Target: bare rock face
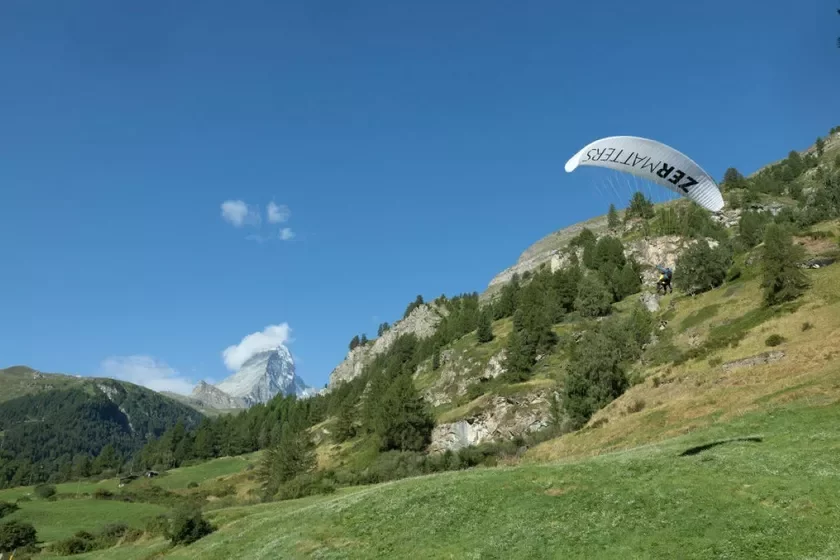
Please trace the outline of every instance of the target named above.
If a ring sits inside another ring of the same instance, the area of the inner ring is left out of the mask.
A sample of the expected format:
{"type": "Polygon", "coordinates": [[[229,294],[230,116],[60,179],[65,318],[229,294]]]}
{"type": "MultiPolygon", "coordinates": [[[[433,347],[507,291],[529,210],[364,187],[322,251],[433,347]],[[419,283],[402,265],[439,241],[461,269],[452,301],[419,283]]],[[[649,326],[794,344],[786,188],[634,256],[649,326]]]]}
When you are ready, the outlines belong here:
{"type": "Polygon", "coordinates": [[[365,367],[377,356],[387,351],[398,337],[409,334],[413,334],[421,339],[428,338],[434,334],[445,313],[444,309],[428,304],[423,304],[412,311],[409,316],[397,322],[379,338],[363,346],[358,347],[349,352],[346,358],[331,372],[328,389],[331,389],[341,383],[349,381],[359,376],[365,367]]]}
{"type": "Polygon", "coordinates": [[[488,381],[497,377],[506,372],[505,366],[506,350],[503,350],[491,357],[484,371],[479,379],[482,381],[488,381]]]}
{"type": "Polygon", "coordinates": [[[781,351],[770,351],[754,356],[726,363],[721,366],[724,371],[729,371],[746,367],[751,367],[775,362],[780,360],[785,357],[785,352],[781,351]]]}
{"type": "Polygon", "coordinates": [[[659,302],[660,298],[658,294],[647,292],[643,292],[639,297],[639,299],[642,304],[649,312],[654,313],[660,311],[660,306],[659,302]]]}
{"type": "MultiPolygon", "coordinates": [[[[435,377],[432,385],[422,391],[422,397],[434,407],[449,403],[453,400],[466,394],[470,386],[493,379],[505,372],[505,349],[493,355],[484,365],[479,359],[458,354],[450,350],[441,353],[441,366],[435,377]]],[[[429,372],[428,364],[422,364],[414,374],[415,379],[425,375],[429,372]]]]}
{"type": "Polygon", "coordinates": [[[194,401],[200,406],[216,409],[231,409],[246,408],[247,404],[245,400],[231,396],[215,386],[207,383],[204,381],[200,381],[193,390],[188,400],[194,401]]]}
{"type": "Polygon", "coordinates": [[[550,424],[550,400],[553,396],[553,390],[540,390],[530,393],[506,397],[495,396],[490,399],[487,407],[475,415],[460,421],[438,425],[434,428],[429,453],[441,453],[447,450],[455,451],[473,445],[489,442],[514,439],[514,437],[541,430],[550,424]]]}

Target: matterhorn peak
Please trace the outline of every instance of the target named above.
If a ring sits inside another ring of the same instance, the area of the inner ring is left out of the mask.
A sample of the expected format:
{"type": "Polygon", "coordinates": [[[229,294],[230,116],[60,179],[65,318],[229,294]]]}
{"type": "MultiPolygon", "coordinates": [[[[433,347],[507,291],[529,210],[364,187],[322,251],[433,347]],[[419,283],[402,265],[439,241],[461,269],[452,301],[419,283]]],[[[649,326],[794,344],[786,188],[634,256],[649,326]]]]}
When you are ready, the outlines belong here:
{"type": "Polygon", "coordinates": [[[288,395],[293,394],[302,397],[313,395],[315,391],[309,387],[296,375],[295,364],[291,353],[285,345],[280,344],[275,347],[258,352],[248,358],[234,374],[218,384],[216,388],[233,397],[244,401],[249,406],[259,403],[265,403],[278,394],[288,395]]]}

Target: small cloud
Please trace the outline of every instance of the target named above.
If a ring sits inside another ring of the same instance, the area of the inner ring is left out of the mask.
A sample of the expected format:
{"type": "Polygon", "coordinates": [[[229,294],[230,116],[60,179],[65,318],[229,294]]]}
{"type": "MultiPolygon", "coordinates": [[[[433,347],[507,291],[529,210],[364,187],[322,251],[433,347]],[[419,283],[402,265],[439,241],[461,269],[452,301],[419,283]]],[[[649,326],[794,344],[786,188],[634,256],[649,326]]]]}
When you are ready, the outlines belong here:
{"type": "Polygon", "coordinates": [[[285,223],[290,217],[291,213],[289,207],[285,205],[278,205],[272,201],[268,204],[267,211],[268,221],[271,223],[285,223]]]}
{"type": "Polygon", "coordinates": [[[227,368],[232,371],[236,371],[249,359],[256,354],[263,351],[271,349],[284,344],[290,340],[291,329],[287,322],[276,325],[268,325],[263,331],[250,334],[244,337],[239,344],[230,346],[223,351],[223,356],[224,362],[227,368]]]}
{"type": "Polygon", "coordinates": [[[291,228],[282,228],[279,233],[279,238],[284,241],[290,240],[295,237],[295,234],[291,228]]]}
{"type": "Polygon", "coordinates": [[[130,356],[116,356],[105,359],[100,366],[100,374],[109,377],[126,381],[149,388],[155,391],[168,391],[181,394],[190,394],[193,388],[192,381],[164,362],[147,355],[134,355],[130,356]]]}
{"type": "Polygon", "coordinates": [[[258,208],[251,207],[241,200],[229,200],[222,203],[221,207],[222,213],[222,217],[227,221],[236,227],[241,227],[245,225],[259,226],[261,222],[260,214],[258,208]]]}

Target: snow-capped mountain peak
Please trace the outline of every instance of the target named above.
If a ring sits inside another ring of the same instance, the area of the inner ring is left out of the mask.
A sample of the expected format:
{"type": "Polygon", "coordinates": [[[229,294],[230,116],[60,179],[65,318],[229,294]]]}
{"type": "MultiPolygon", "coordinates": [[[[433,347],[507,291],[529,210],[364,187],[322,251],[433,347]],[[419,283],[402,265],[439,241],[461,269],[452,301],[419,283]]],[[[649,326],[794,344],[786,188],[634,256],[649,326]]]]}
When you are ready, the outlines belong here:
{"type": "Polygon", "coordinates": [[[312,388],[308,387],[296,374],[294,361],[290,352],[284,344],[277,347],[257,353],[244,362],[236,373],[215,386],[230,396],[244,400],[249,405],[267,402],[278,394],[292,394],[302,397],[309,396],[315,392],[312,388]]]}

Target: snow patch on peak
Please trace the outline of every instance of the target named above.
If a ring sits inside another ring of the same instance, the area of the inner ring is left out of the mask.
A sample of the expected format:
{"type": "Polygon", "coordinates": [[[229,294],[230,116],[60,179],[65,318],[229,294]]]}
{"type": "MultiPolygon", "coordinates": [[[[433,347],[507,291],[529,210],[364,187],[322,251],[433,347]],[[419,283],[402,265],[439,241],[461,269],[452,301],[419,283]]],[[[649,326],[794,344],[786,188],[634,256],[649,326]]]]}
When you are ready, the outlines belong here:
{"type": "Polygon", "coordinates": [[[242,399],[249,405],[268,402],[272,398],[278,394],[293,395],[300,397],[310,396],[316,392],[309,387],[296,375],[295,364],[291,353],[286,346],[281,344],[273,348],[256,353],[245,361],[236,373],[216,385],[218,389],[235,398],[242,399]]]}

